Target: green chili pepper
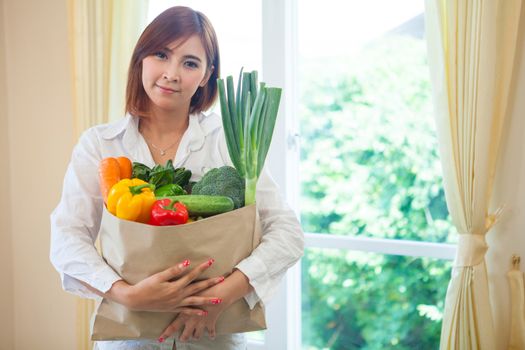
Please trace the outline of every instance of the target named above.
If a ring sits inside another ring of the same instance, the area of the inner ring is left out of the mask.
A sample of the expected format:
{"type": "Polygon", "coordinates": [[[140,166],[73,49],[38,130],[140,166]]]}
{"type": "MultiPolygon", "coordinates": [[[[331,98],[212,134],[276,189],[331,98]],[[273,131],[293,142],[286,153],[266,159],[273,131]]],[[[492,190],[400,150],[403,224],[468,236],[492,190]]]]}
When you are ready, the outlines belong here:
{"type": "Polygon", "coordinates": [[[187,194],[185,190],[180,186],[176,184],[168,184],[160,187],[155,190],[155,196],[160,197],[170,196],[183,195],[187,194]]]}

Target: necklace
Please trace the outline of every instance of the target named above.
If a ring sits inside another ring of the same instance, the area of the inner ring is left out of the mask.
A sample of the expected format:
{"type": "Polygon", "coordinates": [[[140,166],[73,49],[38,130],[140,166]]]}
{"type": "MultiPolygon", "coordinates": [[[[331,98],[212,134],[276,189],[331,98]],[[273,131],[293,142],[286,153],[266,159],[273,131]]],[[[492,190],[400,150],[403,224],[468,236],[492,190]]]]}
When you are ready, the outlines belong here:
{"type": "MultiPolygon", "coordinates": [[[[180,141],[177,141],[172,144],[166,148],[163,149],[148,141],[143,135],[143,137],[147,144],[148,144],[153,148],[159,152],[161,156],[165,156],[167,151],[177,144],[180,141]]],[[[140,123],[138,128],[140,133],[142,134],[142,126],[140,123]]]]}
{"type": "Polygon", "coordinates": [[[163,156],[165,155],[167,150],[168,150],[174,146],[179,142],[177,140],[176,142],[172,144],[168,147],[164,149],[162,149],[159,147],[150,142],[148,142],[150,146],[151,146],[158,151],[159,151],[161,156],[163,156]]]}

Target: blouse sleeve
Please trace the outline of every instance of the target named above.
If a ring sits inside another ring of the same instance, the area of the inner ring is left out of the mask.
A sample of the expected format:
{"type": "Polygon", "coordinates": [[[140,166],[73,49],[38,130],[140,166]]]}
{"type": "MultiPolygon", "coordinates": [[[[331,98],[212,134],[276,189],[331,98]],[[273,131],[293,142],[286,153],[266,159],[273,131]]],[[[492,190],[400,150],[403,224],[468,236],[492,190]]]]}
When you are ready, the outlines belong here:
{"type": "Polygon", "coordinates": [[[257,184],[256,199],[256,205],[260,216],[262,231],[262,237],[260,245],[253,251],[251,255],[239,263],[236,267],[248,277],[255,293],[250,294],[245,298],[252,309],[259,299],[265,304],[275,292],[282,278],[288,269],[294,265],[303,255],[304,243],[304,235],[295,214],[281,198],[277,186],[267,171],[263,170],[257,184]]]}
{"type": "Polygon", "coordinates": [[[98,165],[101,158],[96,134],[90,129],[83,134],[74,149],[64,179],[61,200],[51,215],[51,236],[50,259],[55,268],[59,272],[64,290],[83,297],[96,298],[97,296],[83,285],[80,280],[102,292],[106,292],[111,288],[112,284],[122,278],[101,258],[94,245],[98,235],[103,205],[103,201],[99,191],[98,176],[98,165]]]}

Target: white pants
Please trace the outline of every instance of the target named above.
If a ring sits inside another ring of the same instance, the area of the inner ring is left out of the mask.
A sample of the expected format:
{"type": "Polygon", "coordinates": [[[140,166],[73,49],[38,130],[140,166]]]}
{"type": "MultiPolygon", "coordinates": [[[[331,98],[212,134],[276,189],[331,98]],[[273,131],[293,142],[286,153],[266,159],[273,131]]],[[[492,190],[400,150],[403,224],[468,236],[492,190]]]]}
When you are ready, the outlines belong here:
{"type": "Polygon", "coordinates": [[[247,350],[247,343],[246,336],[241,333],[237,334],[219,335],[212,341],[205,334],[200,340],[196,341],[180,342],[173,337],[169,338],[164,342],[160,343],[155,340],[137,340],[115,341],[99,341],[95,342],[94,350],[172,350],[175,341],[176,350],[247,350]]]}

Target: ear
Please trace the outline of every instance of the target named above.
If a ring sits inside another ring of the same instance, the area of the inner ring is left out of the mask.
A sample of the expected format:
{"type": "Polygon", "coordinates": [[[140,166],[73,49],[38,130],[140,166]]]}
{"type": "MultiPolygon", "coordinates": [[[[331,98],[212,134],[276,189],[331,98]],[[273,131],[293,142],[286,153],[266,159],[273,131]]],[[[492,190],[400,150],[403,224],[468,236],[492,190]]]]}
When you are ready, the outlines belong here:
{"type": "Polygon", "coordinates": [[[204,87],[208,82],[208,81],[212,74],[214,70],[214,66],[211,66],[210,69],[207,70],[205,77],[204,77],[199,85],[200,87],[204,87]]]}

